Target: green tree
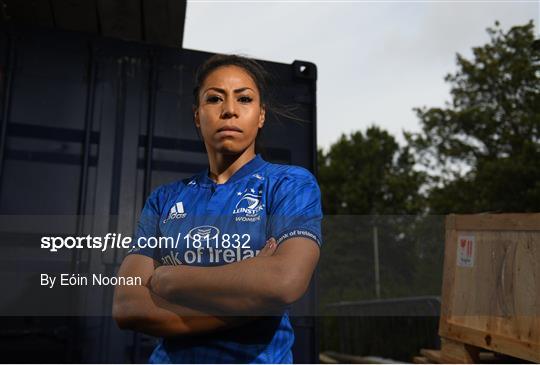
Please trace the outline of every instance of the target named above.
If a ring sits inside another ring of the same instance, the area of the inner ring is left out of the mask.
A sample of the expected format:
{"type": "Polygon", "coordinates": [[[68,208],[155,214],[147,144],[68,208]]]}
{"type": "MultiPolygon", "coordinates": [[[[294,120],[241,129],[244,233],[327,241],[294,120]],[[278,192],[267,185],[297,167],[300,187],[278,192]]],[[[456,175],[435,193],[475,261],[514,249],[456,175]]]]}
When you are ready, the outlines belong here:
{"type": "Polygon", "coordinates": [[[371,126],[366,130],[365,134],[359,131],[347,136],[343,135],[330,149],[326,154],[318,150],[319,171],[318,175],[322,193],[323,208],[326,214],[415,214],[421,212],[424,203],[418,192],[420,187],[424,182],[424,174],[413,169],[415,161],[408,147],[401,147],[389,133],[375,126],[371,126]]]}
{"type": "MultiPolygon", "coordinates": [[[[372,126],[365,130],[342,136],[327,152],[319,151],[319,178],[325,215],[323,227],[323,240],[319,276],[321,310],[327,315],[322,320],[323,335],[321,341],[323,349],[339,350],[338,324],[346,322],[354,339],[340,338],[344,341],[357,342],[353,350],[364,355],[375,350],[361,340],[370,338],[376,329],[394,322],[394,318],[377,317],[365,317],[355,318],[355,314],[350,312],[343,318],[343,308],[330,309],[327,304],[343,301],[361,301],[375,298],[373,227],[378,227],[381,298],[391,298],[424,295],[438,295],[441,287],[441,274],[443,229],[441,220],[418,219],[417,215],[424,211],[424,198],[419,192],[425,181],[424,174],[414,169],[416,162],[408,147],[401,147],[392,135],[382,129],[372,126]]],[[[418,350],[413,338],[408,347],[418,350]]],[[[396,323],[407,324],[406,319],[400,318],[396,323]]],[[[401,339],[401,347],[407,347],[401,339]]]]}
{"type": "Polygon", "coordinates": [[[473,49],[473,58],[469,60],[457,53],[457,72],[446,76],[445,80],[450,83],[452,101],[443,108],[420,108],[416,109],[422,128],[420,133],[406,135],[408,142],[420,155],[427,170],[437,172],[431,176],[432,188],[429,195],[429,203],[431,213],[469,213],[487,211],[537,211],[540,207],[540,63],[538,52],[533,49],[534,29],[532,21],[525,25],[516,26],[505,32],[496,21],[494,28],[487,28],[490,39],[489,43],[473,49]]]}
{"type": "Polygon", "coordinates": [[[321,268],[322,304],[342,300],[360,300],[374,297],[373,226],[379,227],[382,296],[387,297],[404,295],[410,290],[415,271],[415,256],[414,243],[404,234],[413,214],[423,211],[423,198],[418,192],[424,181],[424,175],[413,169],[415,160],[407,147],[401,147],[389,133],[373,125],[364,132],[359,131],[347,136],[343,135],[326,153],[319,151],[318,179],[320,184],[325,215],[324,228],[324,241],[321,268]]]}

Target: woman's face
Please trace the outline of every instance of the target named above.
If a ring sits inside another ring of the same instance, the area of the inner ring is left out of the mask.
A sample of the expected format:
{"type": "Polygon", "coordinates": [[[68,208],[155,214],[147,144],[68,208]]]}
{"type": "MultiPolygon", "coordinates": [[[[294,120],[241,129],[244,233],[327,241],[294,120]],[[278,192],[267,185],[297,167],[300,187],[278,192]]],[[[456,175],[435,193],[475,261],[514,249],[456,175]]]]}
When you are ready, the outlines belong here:
{"type": "Polygon", "coordinates": [[[260,105],[260,97],[258,89],[253,79],[242,67],[232,66],[221,66],[208,74],[199,91],[199,106],[194,111],[194,117],[196,125],[201,131],[207,150],[228,154],[237,154],[242,153],[247,149],[252,148],[254,153],[254,144],[258,129],[264,125],[265,110],[260,105]]]}

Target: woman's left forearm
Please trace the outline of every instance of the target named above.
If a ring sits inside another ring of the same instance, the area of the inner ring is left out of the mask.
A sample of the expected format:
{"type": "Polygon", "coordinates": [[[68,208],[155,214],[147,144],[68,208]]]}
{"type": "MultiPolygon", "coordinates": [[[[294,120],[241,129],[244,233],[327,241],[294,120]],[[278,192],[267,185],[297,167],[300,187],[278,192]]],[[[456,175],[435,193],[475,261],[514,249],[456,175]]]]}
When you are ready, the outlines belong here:
{"type": "Polygon", "coordinates": [[[318,261],[320,251],[315,241],[302,237],[292,237],[282,242],[278,247],[274,239],[269,240],[258,256],[222,266],[207,267],[185,266],[186,265],[157,267],[150,283],[150,289],[160,296],[174,303],[199,309],[214,315],[257,315],[280,314],[284,307],[298,300],[306,291],[318,261]]]}

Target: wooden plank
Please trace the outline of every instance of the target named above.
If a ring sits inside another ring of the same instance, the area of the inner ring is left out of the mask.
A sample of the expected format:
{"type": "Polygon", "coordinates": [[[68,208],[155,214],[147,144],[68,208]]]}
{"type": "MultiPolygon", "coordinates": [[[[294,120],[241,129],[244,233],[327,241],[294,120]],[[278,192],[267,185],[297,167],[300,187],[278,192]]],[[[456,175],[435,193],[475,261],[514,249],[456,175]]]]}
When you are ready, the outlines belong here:
{"type": "Polygon", "coordinates": [[[430,362],[427,363],[442,363],[441,351],[439,350],[421,349],[420,354],[430,362]]]}
{"type": "Polygon", "coordinates": [[[461,341],[468,344],[498,352],[518,358],[538,363],[540,362],[540,345],[524,341],[510,337],[505,337],[494,333],[488,334],[484,331],[474,329],[450,323],[447,326],[449,335],[453,338],[457,338],[461,341]]]}
{"type": "Polygon", "coordinates": [[[506,363],[513,362],[511,363],[519,362],[519,359],[496,353],[483,351],[479,348],[475,348],[474,346],[461,344],[464,347],[458,351],[467,351],[467,359],[462,358],[458,359],[456,357],[456,348],[451,345],[449,348],[448,340],[442,340],[447,342],[446,355],[442,350],[422,349],[420,351],[420,356],[413,357],[413,363],[446,363],[450,362],[455,363],[468,361],[476,363],[506,363]],[[469,351],[473,351],[474,355],[472,358],[469,351]]]}
{"type": "Polygon", "coordinates": [[[360,356],[342,353],[331,351],[325,351],[324,354],[329,357],[336,360],[340,363],[353,363],[355,364],[359,363],[364,364],[395,364],[400,363],[393,360],[374,356],[360,356]]]}
{"type": "Polygon", "coordinates": [[[90,32],[94,33],[98,32],[98,24],[96,4],[96,0],[50,0],[57,29],[86,32],[90,32]]]}
{"type": "Polygon", "coordinates": [[[414,356],[413,359],[413,363],[418,364],[428,364],[433,363],[426,358],[427,357],[419,356],[414,356]]]}
{"type": "Polygon", "coordinates": [[[456,230],[465,230],[477,231],[486,230],[509,231],[521,230],[530,231],[540,231],[540,213],[513,213],[508,213],[504,214],[485,214],[463,215],[454,215],[456,230]]]}
{"type": "Polygon", "coordinates": [[[452,308],[450,304],[453,302],[455,276],[456,248],[451,243],[457,241],[457,234],[455,228],[455,216],[448,216],[446,220],[445,241],[445,248],[443,268],[443,283],[441,293],[441,311],[439,323],[439,335],[442,337],[447,337],[447,324],[452,312],[452,308]]]}
{"type": "Polygon", "coordinates": [[[320,363],[327,364],[335,364],[339,363],[338,361],[324,353],[319,353],[319,359],[320,363]]]}
{"type": "Polygon", "coordinates": [[[469,363],[477,363],[479,360],[479,351],[478,347],[466,344],[448,339],[442,338],[441,341],[441,359],[445,362],[468,364],[469,363]]]}

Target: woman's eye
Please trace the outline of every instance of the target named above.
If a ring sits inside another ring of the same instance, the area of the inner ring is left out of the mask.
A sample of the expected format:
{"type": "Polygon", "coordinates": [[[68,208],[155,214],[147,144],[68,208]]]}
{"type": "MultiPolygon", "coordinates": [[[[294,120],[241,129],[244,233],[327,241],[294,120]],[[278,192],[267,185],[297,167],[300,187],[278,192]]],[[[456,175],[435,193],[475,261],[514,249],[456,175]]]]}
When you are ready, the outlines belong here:
{"type": "Polygon", "coordinates": [[[218,102],[221,99],[217,96],[210,96],[206,98],[207,102],[214,103],[218,102]]]}
{"type": "Polygon", "coordinates": [[[239,98],[240,102],[244,103],[248,103],[252,101],[252,98],[247,96],[244,96],[239,98]]]}

